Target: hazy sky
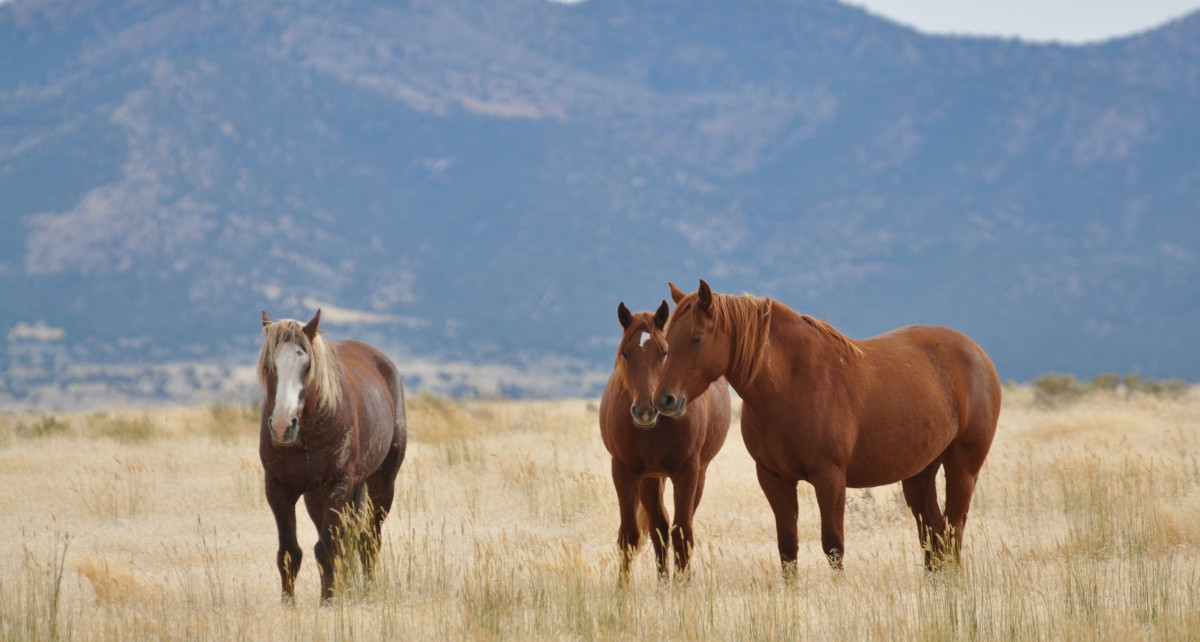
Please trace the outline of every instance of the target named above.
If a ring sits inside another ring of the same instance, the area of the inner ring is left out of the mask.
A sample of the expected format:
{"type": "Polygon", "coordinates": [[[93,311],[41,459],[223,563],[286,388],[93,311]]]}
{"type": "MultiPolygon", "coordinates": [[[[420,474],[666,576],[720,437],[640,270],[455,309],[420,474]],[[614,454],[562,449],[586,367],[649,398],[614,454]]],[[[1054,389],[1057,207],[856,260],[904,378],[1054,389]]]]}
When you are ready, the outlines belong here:
{"type": "Polygon", "coordinates": [[[1200,0],[842,0],[848,4],[863,7],[870,11],[926,32],[998,36],[1015,36],[1027,40],[1075,43],[1092,42],[1144,31],[1200,9],[1200,0]]]}
{"type": "MultiPolygon", "coordinates": [[[[1128,35],[1159,26],[1169,21],[1200,9],[1200,0],[840,0],[928,33],[1013,37],[1042,42],[1086,43],[1128,35]]],[[[584,1],[601,2],[605,0],[550,0],[572,4],[584,1]]]]}

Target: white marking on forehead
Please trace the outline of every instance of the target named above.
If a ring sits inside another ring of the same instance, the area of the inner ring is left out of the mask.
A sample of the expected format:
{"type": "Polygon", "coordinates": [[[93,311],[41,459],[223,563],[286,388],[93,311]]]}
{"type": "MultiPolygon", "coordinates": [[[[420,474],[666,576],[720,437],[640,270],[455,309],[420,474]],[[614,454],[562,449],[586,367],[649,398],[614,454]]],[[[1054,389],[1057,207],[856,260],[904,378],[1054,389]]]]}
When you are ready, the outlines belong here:
{"type": "Polygon", "coordinates": [[[277,347],[275,358],[275,365],[277,376],[276,383],[274,416],[276,425],[287,425],[295,415],[299,406],[299,399],[304,383],[304,370],[310,359],[308,355],[298,345],[288,342],[277,347]]]}
{"type": "Polygon", "coordinates": [[[651,335],[649,332],[643,331],[640,336],[639,343],[639,347],[644,348],[647,341],[651,340],[651,335]]]}

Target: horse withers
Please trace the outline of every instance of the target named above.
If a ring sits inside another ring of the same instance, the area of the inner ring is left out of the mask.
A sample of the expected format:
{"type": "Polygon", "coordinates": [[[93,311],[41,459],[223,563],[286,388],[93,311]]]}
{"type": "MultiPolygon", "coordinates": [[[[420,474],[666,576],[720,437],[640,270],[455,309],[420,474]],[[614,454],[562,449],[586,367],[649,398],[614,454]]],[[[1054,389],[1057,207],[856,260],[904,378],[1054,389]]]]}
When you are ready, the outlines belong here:
{"type": "Polygon", "coordinates": [[[277,524],[279,544],[277,560],[285,603],[294,600],[294,582],[303,557],[296,538],[295,505],[301,496],[319,535],[314,550],[320,573],[322,602],[334,598],[335,567],[353,514],[366,518],[358,551],[365,574],[371,575],[377,557],[382,524],[392,504],[397,474],[404,458],[407,438],[404,396],[400,376],[390,359],[371,345],[355,341],[327,342],[319,331],[320,311],[306,324],[288,319],[272,322],[264,310],[262,317],[264,339],[258,360],[258,375],[265,392],[261,416],[260,455],[264,470],[266,497],[277,524]]]}
{"type": "Polygon", "coordinates": [[[644,535],[648,534],[654,547],[660,579],[667,580],[671,576],[666,558],[668,545],[673,548],[676,575],[685,576],[693,543],[693,518],[703,491],[707,466],[723,445],[730,425],[730,399],[726,382],[719,378],[694,395],[686,417],[660,417],[651,399],[666,353],[667,345],[662,332],[670,311],[665,300],[655,313],[643,312],[632,314],[622,301],[618,307],[618,319],[623,329],[614,368],[601,399],[599,418],[602,439],[611,456],[611,472],[619,504],[620,522],[617,544],[621,552],[620,583],[628,582],[630,563],[644,535]],[[667,477],[672,481],[674,500],[674,524],[669,527],[664,501],[664,487],[667,477]]]}
{"type": "Polygon", "coordinates": [[[916,522],[928,570],[961,554],[966,519],[976,481],[993,439],[1000,411],[1001,387],[993,363],[975,342],[953,329],[933,326],[906,326],[869,339],[852,341],[828,324],[767,298],[718,294],[702,280],[698,291],[687,295],[670,283],[677,308],[665,333],[669,350],[655,397],[656,408],[669,417],[691,412],[692,398],[723,375],[743,400],[741,424],[745,445],[756,463],[758,480],[775,515],[779,554],[785,575],[794,574],[797,554],[798,480],[812,484],[820,511],[822,548],[832,566],[841,569],[844,552],[843,527],[846,488],[874,487],[899,481],[916,522]],[[940,510],[934,482],[939,468],[945,468],[945,510],[940,510]]]}

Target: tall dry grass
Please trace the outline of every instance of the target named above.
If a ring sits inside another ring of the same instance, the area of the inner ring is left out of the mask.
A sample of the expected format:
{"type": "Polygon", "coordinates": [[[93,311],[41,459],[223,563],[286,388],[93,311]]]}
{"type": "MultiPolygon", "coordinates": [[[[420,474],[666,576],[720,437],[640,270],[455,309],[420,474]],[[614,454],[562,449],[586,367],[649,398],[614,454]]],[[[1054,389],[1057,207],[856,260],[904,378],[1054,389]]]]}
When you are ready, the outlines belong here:
{"type": "Polygon", "coordinates": [[[772,517],[740,440],[732,437],[712,465],[698,518],[694,575],[688,584],[661,585],[646,550],[636,561],[630,587],[617,588],[616,505],[593,402],[455,402],[422,395],[409,400],[410,445],[373,584],[354,576],[334,606],[318,607],[318,576],[310,553],[316,532],[299,510],[305,562],[297,582],[297,607],[279,605],[274,523],[262,497],[255,412],[236,406],[107,411],[99,414],[0,414],[0,639],[267,639],[278,640],[467,638],[646,639],[1196,639],[1200,631],[1200,392],[1192,390],[1176,398],[1095,393],[1053,408],[1035,402],[1031,388],[1007,389],[999,433],[981,479],[968,526],[964,565],[933,575],[924,572],[915,529],[897,485],[848,493],[846,572],[832,574],[819,551],[818,513],[809,488],[801,485],[801,566],[794,585],[780,581],[772,517]]]}

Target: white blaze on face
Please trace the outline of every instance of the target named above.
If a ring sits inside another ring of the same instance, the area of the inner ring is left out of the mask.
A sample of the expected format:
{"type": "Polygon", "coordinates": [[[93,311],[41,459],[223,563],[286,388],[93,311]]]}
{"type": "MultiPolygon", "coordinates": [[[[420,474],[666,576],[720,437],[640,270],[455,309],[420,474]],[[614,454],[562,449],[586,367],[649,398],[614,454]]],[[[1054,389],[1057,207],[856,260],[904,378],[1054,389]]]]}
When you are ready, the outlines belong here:
{"type": "Polygon", "coordinates": [[[276,386],[275,403],[272,415],[272,427],[277,439],[281,438],[294,419],[298,419],[300,408],[300,396],[303,386],[303,380],[310,356],[296,344],[282,344],[277,349],[274,363],[277,377],[276,386]]]}
{"type": "Polygon", "coordinates": [[[651,335],[649,332],[643,331],[640,336],[639,343],[639,347],[644,349],[646,343],[651,339],[651,335]]]}

